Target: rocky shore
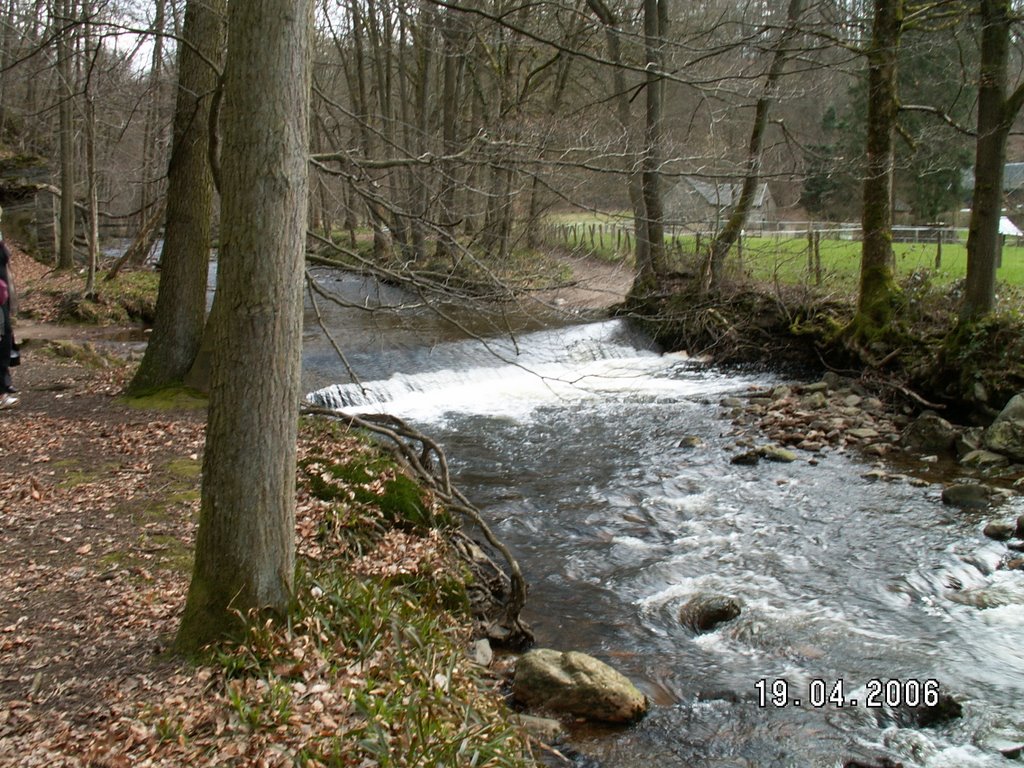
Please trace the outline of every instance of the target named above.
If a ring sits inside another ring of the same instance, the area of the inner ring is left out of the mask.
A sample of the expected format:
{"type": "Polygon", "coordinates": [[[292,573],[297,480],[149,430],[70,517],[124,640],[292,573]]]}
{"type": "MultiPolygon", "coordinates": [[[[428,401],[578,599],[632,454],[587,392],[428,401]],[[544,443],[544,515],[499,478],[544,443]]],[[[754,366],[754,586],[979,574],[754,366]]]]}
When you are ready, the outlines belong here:
{"type": "MultiPolygon", "coordinates": [[[[830,455],[853,452],[875,463],[863,476],[878,481],[903,482],[924,488],[942,484],[941,502],[956,508],[986,512],[992,516],[982,530],[986,537],[1005,542],[1008,550],[1001,567],[1024,570],[1024,518],[1010,519],[999,516],[998,506],[1024,492],[1024,394],[1015,395],[988,426],[957,426],[930,409],[916,414],[911,406],[888,403],[858,381],[828,372],[821,380],[805,384],[784,384],[769,388],[755,386],[741,396],[723,397],[718,404],[730,419],[735,440],[731,463],[743,465],[766,461],[785,462],[804,461],[815,466],[830,455]]],[[[682,445],[693,445],[693,438],[683,438],[682,445]]]]}

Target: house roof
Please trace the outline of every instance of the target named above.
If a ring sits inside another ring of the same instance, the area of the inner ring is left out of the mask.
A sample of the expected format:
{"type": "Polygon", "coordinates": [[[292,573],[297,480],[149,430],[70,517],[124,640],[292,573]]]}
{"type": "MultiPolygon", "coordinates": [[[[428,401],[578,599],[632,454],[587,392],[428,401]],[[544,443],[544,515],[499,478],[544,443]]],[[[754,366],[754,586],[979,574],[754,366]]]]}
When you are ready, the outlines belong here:
{"type": "MultiPolygon", "coordinates": [[[[721,182],[709,181],[696,177],[686,176],[681,179],[681,184],[686,184],[693,188],[709,205],[721,208],[730,208],[738,201],[742,188],[742,182],[721,182]]],[[[756,189],[753,204],[753,208],[760,208],[765,204],[769,185],[765,182],[761,182],[756,189]]]]}
{"type": "Polygon", "coordinates": [[[999,223],[999,234],[1004,235],[1020,237],[1024,234],[1007,216],[1001,216],[999,223]]]}
{"type": "Polygon", "coordinates": [[[1015,191],[1024,188],[1024,163],[1007,163],[1004,168],[1004,174],[1003,187],[1004,191],[1015,191]]]}

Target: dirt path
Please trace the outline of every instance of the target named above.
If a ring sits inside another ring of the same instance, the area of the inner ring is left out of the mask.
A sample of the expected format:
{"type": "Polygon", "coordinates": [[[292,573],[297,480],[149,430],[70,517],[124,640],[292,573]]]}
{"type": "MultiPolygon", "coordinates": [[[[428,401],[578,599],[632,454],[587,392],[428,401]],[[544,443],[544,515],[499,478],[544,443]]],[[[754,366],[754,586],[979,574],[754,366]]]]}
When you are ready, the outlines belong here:
{"type": "Polygon", "coordinates": [[[22,366],[14,370],[20,403],[0,414],[4,463],[0,491],[0,609],[0,765],[80,765],[104,751],[96,740],[124,717],[128,729],[140,697],[159,702],[159,689],[170,677],[160,653],[173,631],[187,582],[188,551],[197,501],[198,459],[203,447],[201,417],[179,412],[173,416],[130,408],[115,397],[123,385],[125,368],[89,369],[42,350],[41,337],[69,335],[20,324],[26,343],[22,366]]]}
{"type": "Polygon", "coordinates": [[[628,265],[611,263],[587,256],[574,256],[567,254],[559,254],[550,257],[572,270],[572,279],[569,285],[540,293],[536,297],[539,301],[561,309],[573,311],[587,311],[604,309],[624,301],[633,281],[633,270],[628,265]]]}

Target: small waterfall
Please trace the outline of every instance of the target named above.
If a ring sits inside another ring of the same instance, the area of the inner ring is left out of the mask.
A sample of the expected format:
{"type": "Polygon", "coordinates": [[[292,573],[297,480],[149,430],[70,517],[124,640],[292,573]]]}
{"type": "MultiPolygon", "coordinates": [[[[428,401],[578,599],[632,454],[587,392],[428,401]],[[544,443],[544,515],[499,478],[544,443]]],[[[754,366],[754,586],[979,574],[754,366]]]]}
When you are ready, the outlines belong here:
{"type": "Polygon", "coordinates": [[[683,355],[661,355],[622,321],[613,321],[539,331],[512,338],[451,342],[433,349],[420,362],[422,366],[418,372],[400,372],[383,379],[327,386],[311,393],[307,399],[317,405],[360,412],[386,411],[403,416],[430,420],[454,412],[525,417],[537,407],[552,402],[567,402],[623,392],[633,395],[666,396],[683,393],[686,382],[673,375],[683,368],[697,369],[683,355]]]}

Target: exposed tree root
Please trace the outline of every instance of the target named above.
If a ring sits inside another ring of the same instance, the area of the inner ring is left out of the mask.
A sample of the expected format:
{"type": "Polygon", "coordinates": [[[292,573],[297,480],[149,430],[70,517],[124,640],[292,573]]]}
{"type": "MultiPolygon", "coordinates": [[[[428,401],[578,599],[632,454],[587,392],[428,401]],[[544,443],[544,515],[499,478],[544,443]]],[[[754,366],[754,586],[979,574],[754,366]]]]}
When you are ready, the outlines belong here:
{"type": "Polygon", "coordinates": [[[496,564],[464,533],[458,531],[451,540],[459,555],[489,587],[492,597],[507,596],[497,616],[483,616],[484,629],[489,637],[513,648],[525,647],[533,643],[533,633],[520,617],[527,596],[527,586],[518,563],[508,548],[491,530],[478,510],[451,481],[447,459],[441,447],[432,439],[416,430],[397,417],[385,414],[359,416],[338,410],[304,404],[301,414],[327,417],[385,438],[395,457],[404,468],[433,493],[452,511],[460,514],[472,522],[481,532],[486,542],[504,558],[508,566],[508,574],[496,564]]]}

